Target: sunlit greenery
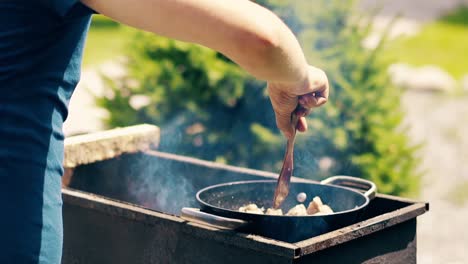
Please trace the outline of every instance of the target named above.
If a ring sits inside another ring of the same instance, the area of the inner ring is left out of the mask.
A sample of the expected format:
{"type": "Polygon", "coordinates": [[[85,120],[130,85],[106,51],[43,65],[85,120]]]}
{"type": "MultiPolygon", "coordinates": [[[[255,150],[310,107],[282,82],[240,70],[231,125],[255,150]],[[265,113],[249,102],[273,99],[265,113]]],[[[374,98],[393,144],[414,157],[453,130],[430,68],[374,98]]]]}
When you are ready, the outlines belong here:
{"type": "Polygon", "coordinates": [[[468,73],[468,60],[465,59],[468,45],[468,7],[463,7],[456,10],[452,13],[436,21],[423,26],[421,32],[414,36],[408,37],[402,37],[389,43],[387,51],[389,55],[398,61],[408,63],[417,66],[431,64],[439,66],[447,71],[457,79],[468,73]]]}
{"type": "MultiPolygon", "coordinates": [[[[331,175],[344,174],[366,178],[376,182],[381,192],[393,194],[405,194],[417,192],[419,185],[419,177],[415,170],[419,161],[414,158],[415,148],[409,145],[405,131],[400,127],[403,115],[400,109],[400,91],[391,86],[386,73],[388,65],[382,58],[385,52],[380,46],[374,50],[367,50],[360,45],[371,27],[359,27],[366,21],[356,21],[353,5],[349,1],[331,0],[310,1],[306,0],[283,1],[273,0],[256,1],[267,5],[280,15],[293,29],[300,38],[310,62],[324,69],[328,74],[332,87],[330,100],[327,105],[313,112],[309,120],[309,133],[298,135],[296,149],[296,166],[295,175],[318,180],[331,175]]],[[[122,126],[140,123],[152,123],[162,127],[161,150],[212,160],[222,161],[230,164],[279,172],[284,150],[285,140],[276,128],[271,106],[264,88],[265,84],[254,80],[224,56],[206,48],[157,37],[147,33],[138,33],[132,39],[132,47],[128,53],[128,76],[121,80],[108,80],[113,95],[99,99],[99,104],[112,112],[107,122],[111,126],[122,126]],[[147,103],[136,107],[133,101],[143,95],[147,103]]]]}
{"type": "Polygon", "coordinates": [[[106,61],[115,59],[125,54],[125,48],[131,40],[132,32],[131,34],[129,28],[125,26],[112,21],[109,19],[101,15],[94,15],[90,30],[86,42],[83,58],[83,63],[85,67],[97,65],[106,61]]]}

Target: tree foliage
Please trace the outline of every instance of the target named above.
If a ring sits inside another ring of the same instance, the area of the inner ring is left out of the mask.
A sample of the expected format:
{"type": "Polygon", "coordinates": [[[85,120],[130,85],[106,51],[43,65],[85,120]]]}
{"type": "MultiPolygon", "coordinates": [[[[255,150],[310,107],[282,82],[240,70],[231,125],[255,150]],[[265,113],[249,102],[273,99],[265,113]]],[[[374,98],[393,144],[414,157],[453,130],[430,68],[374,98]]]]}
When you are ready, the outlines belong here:
{"type": "MultiPolygon", "coordinates": [[[[310,121],[310,128],[321,143],[309,145],[314,147],[314,156],[321,154],[332,158],[334,162],[326,174],[345,174],[361,176],[375,182],[381,192],[394,194],[415,193],[419,186],[419,175],[416,171],[419,162],[415,155],[417,146],[410,146],[405,130],[402,125],[404,115],[400,107],[401,91],[391,85],[387,75],[388,62],[382,59],[385,35],[374,50],[365,49],[361,43],[368,36],[371,28],[370,17],[359,16],[353,10],[352,1],[318,1],[321,5],[314,8],[298,8],[299,17],[305,17],[300,35],[303,43],[307,43],[308,58],[321,67],[328,73],[333,88],[331,100],[328,106],[320,109],[316,113],[317,117],[310,121]]],[[[308,1],[302,0],[296,2],[299,7],[307,5],[308,1]]]]}
{"type": "MultiPolygon", "coordinates": [[[[332,89],[329,104],[313,112],[309,119],[309,133],[297,135],[295,175],[306,178],[319,179],[332,175],[341,174],[357,176],[369,179],[376,182],[381,192],[393,194],[414,193],[418,189],[419,177],[415,171],[418,161],[414,156],[416,148],[409,145],[407,137],[401,126],[403,115],[399,105],[400,91],[390,85],[386,72],[388,65],[382,58],[382,44],[373,50],[367,50],[360,45],[369,32],[370,22],[357,15],[349,1],[329,0],[312,1],[302,0],[288,1],[265,0],[257,2],[272,9],[283,18],[300,38],[310,63],[322,68],[328,73],[332,89]]],[[[283,155],[285,141],[275,126],[273,113],[263,84],[250,77],[224,56],[206,48],[163,38],[144,33],[137,33],[129,57],[127,77],[122,80],[109,82],[113,96],[99,98],[99,104],[110,111],[109,126],[122,126],[146,122],[162,127],[161,150],[255,168],[279,172],[283,155]],[[132,106],[132,100],[142,95],[146,96],[148,102],[142,106],[132,106]]]]}

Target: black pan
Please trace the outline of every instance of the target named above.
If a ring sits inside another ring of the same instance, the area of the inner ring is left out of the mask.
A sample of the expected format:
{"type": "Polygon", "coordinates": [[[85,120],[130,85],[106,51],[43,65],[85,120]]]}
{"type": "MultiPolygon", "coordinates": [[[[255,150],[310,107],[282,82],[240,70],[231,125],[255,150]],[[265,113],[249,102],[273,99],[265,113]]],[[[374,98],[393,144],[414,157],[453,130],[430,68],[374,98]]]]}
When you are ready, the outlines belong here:
{"type": "Polygon", "coordinates": [[[299,193],[305,193],[307,197],[303,204],[307,207],[313,197],[318,196],[322,199],[323,203],[329,205],[335,213],[321,216],[278,216],[254,214],[239,212],[238,208],[247,204],[254,203],[261,207],[268,208],[272,207],[272,200],[276,184],[275,180],[244,181],[220,184],[201,189],[196,196],[202,210],[191,208],[183,208],[181,216],[187,220],[200,222],[221,227],[259,235],[287,242],[296,242],[334,230],[354,223],[359,221],[363,211],[371,199],[375,196],[376,190],[375,184],[369,181],[358,178],[346,176],[333,176],[319,183],[291,182],[289,195],[280,208],[285,212],[299,203],[296,198],[299,193]],[[354,189],[365,189],[364,193],[354,189]]]}

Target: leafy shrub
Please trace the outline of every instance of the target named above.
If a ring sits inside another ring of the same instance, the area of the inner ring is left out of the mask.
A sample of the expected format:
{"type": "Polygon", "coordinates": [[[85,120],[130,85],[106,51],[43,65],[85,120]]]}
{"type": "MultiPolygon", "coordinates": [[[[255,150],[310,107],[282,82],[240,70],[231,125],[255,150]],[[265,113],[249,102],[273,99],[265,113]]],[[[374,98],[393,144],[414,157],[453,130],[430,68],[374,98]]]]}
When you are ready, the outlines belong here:
{"type": "Polygon", "coordinates": [[[360,176],[374,181],[378,186],[380,192],[394,194],[414,194],[418,191],[420,175],[415,171],[420,160],[414,156],[418,146],[410,146],[402,121],[404,116],[400,106],[401,91],[391,85],[387,75],[388,62],[382,59],[385,37],[374,50],[368,50],[363,47],[362,43],[371,29],[370,17],[360,16],[354,11],[352,1],[333,0],[329,1],[317,1],[313,8],[308,0],[297,0],[296,4],[297,16],[303,18],[300,33],[302,43],[306,43],[306,50],[309,61],[322,68],[328,73],[332,88],[330,101],[328,105],[317,110],[310,121],[310,136],[306,140],[304,151],[314,157],[328,157],[332,159],[319,159],[316,165],[309,162],[302,162],[305,176],[308,171],[322,171],[322,176],[341,174],[360,176]]]}
{"type": "Polygon", "coordinates": [[[262,84],[254,80],[228,59],[215,51],[199,46],[180,42],[146,33],[138,32],[135,37],[129,59],[128,67],[129,75],[120,81],[108,80],[113,96],[100,98],[99,104],[112,112],[108,121],[109,126],[123,126],[145,122],[162,126],[161,149],[166,151],[195,156],[205,159],[231,163],[250,167],[276,169],[275,163],[281,158],[281,151],[275,151],[281,146],[282,141],[277,132],[270,132],[275,127],[274,118],[268,98],[261,88],[262,84]],[[149,103],[141,108],[131,104],[137,97],[149,103]],[[275,158],[271,159],[270,151],[277,152],[275,158]],[[266,140],[267,144],[260,144],[259,139],[266,140]],[[266,166],[269,158],[271,166],[266,166]],[[264,160],[256,157],[265,156],[264,160]]]}

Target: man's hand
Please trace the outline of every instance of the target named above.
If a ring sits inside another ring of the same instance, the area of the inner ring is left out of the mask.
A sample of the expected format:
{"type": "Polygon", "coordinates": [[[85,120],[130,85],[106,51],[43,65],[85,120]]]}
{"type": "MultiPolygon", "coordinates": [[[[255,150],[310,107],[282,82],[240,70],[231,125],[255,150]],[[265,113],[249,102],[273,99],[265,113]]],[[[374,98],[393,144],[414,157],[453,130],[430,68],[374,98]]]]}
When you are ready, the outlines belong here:
{"type": "Polygon", "coordinates": [[[293,135],[294,129],[303,132],[307,130],[307,124],[305,118],[313,109],[326,103],[329,95],[329,83],[326,75],[322,70],[309,65],[306,76],[303,80],[296,83],[290,83],[286,84],[282,83],[268,83],[268,88],[269,94],[276,117],[276,122],[278,127],[288,139],[293,135]],[[296,128],[291,122],[291,116],[294,111],[299,117],[296,128]],[[302,106],[298,109],[298,105],[302,106]]]}

